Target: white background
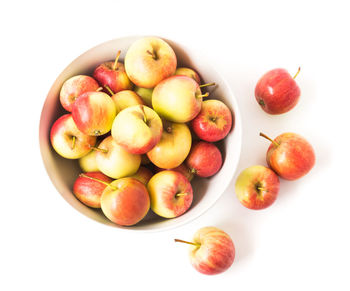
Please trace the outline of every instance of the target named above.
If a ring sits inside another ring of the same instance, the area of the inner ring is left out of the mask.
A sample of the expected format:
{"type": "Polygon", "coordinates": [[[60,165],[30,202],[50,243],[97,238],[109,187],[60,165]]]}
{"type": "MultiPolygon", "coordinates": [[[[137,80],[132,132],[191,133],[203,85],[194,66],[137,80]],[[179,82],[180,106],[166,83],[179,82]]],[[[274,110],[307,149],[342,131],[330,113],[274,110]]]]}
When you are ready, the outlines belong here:
{"type": "Polygon", "coordinates": [[[350,249],[349,228],[350,217],[349,140],[349,87],[350,79],[349,10],[345,7],[346,1],[141,1],[2,1],[0,5],[1,48],[1,98],[0,189],[1,195],[0,290],[258,290],[349,290],[350,249]],[[197,49],[211,60],[213,65],[228,81],[237,99],[242,114],[243,130],[242,156],[235,177],[222,197],[208,212],[189,224],[174,230],[151,234],[130,234],[99,224],[84,217],[65,202],[52,185],[44,169],[39,150],[38,135],[40,112],[49,88],[61,71],[75,58],[88,49],[104,41],[128,35],[158,35],[197,49]],[[282,181],[279,199],[271,208],[256,212],[243,208],[236,199],[233,185],[238,172],[256,163],[265,165],[265,153],[269,143],[258,136],[260,130],[274,137],[283,132],[294,131],[306,137],[314,146],[317,157],[316,166],[309,175],[295,182],[282,181]],[[215,276],[204,276],[194,270],[188,261],[187,246],[173,243],[173,238],[190,239],[198,228],[210,225],[220,227],[231,235],[236,246],[236,260],[228,272],[215,276]],[[256,82],[263,73],[275,67],[284,67],[294,74],[300,65],[302,70],[297,79],[302,90],[301,100],[294,110],[281,116],[268,116],[257,105],[253,95],[256,82]]]}

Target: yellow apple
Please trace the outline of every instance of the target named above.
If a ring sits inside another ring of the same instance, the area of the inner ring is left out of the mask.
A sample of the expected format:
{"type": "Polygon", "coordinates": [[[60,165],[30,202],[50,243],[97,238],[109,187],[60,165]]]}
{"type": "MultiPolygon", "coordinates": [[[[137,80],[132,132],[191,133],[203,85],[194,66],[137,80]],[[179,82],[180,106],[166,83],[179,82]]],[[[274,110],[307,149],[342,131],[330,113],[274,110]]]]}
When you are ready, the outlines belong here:
{"type": "Polygon", "coordinates": [[[116,106],[117,112],[117,114],[124,109],[135,105],[143,105],[144,103],[140,96],[133,91],[129,90],[122,90],[124,91],[120,91],[112,96],[111,97],[114,102],[116,106]]]}
{"type": "Polygon", "coordinates": [[[193,79],[194,79],[199,85],[201,81],[199,76],[197,72],[192,69],[184,67],[179,67],[181,68],[177,68],[175,72],[175,75],[180,75],[187,76],[193,79]]]}
{"type": "Polygon", "coordinates": [[[134,90],[142,99],[147,106],[152,107],[152,97],[153,89],[148,88],[144,88],[136,86],[135,86],[134,90]]]}

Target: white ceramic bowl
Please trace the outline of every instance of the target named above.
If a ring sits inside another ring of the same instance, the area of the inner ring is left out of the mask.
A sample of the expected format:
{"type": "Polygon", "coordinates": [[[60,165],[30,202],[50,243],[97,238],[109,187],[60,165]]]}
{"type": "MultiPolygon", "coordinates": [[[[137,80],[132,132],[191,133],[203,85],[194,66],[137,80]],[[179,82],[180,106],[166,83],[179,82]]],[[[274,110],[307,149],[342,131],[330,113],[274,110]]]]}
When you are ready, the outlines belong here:
{"type": "Polygon", "coordinates": [[[39,133],[41,153],[48,175],[58,191],[66,201],[78,211],[88,217],[103,224],[130,231],[158,231],[178,227],[198,217],[211,207],[223,193],[229,184],[234,174],[239,161],[241,145],[241,119],[237,104],[228,84],[213,68],[215,64],[210,62],[196,50],[191,49],[169,40],[165,40],[172,46],[177,56],[178,65],[192,68],[198,71],[204,82],[214,82],[218,85],[212,90],[210,98],[220,99],[229,106],[234,115],[234,128],[224,141],[217,143],[224,157],[224,162],[220,171],[214,176],[208,179],[194,179],[192,184],[194,191],[194,199],[191,208],[182,216],[172,219],[163,219],[151,212],[137,225],[130,227],[121,227],[109,221],[100,210],[89,208],[76,199],[72,192],[72,187],[75,180],[81,171],[78,164],[77,160],[70,160],[60,157],[51,146],[49,136],[50,129],[55,120],[65,112],[59,101],[59,91],[64,81],[77,74],[91,74],[96,66],[105,61],[114,60],[117,50],[122,50],[121,59],[122,61],[128,48],[138,37],[125,37],[103,43],[89,50],[74,60],[59,76],[53,84],[48,94],[42,110],[39,133]]]}

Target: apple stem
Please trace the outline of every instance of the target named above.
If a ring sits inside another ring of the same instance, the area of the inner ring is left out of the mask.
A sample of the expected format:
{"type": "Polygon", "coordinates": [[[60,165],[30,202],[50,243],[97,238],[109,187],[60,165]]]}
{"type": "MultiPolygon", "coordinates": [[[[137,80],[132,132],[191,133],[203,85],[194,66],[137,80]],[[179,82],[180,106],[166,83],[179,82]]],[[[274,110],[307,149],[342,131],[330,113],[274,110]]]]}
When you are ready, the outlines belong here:
{"type": "Polygon", "coordinates": [[[200,85],[198,86],[201,88],[210,86],[214,86],[217,84],[214,82],[210,83],[208,83],[200,85]]]}
{"type": "Polygon", "coordinates": [[[143,114],[143,119],[146,124],[147,122],[147,118],[144,110],[144,106],[142,105],[140,105],[141,110],[143,114]]]}
{"type": "Polygon", "coordinates": [[[121,52],[120,49],[117,53],[113,66],[113,71],[115,71],[117,66],[119,57],[120,57],[121,52]]]}
{"type": "Polygon", "coordinates": [[[76,140],[76,136],[73,136],[72,139],[72,145],[71,149],[73,150],[75,146],[76,140]]]}
{"type": "Polygon", "coordinates": [[[209,92],[207,92],[207,93],[195,96],[198,98],[204,98],[209,96],[209,92]]]}
{"type": "Polygon", "coordinates": [[[260,132],[260,136],[261,136],[267,139],[273,143],[277,148],[279,145],[276,141],[273,140],[269,137],[263,133],[260,132]]]}
{"type": "Polygon", "coordinates": [[[176,197],[181,196],[185,196],[189,194],[187,193],[179,193],[175,195],[176,197]]]}
{"type": "Polygon", "coordinates": [[[96,92],[99,92],[103,90],[103,87],[100,87],[96,89],[96,92]]]}
{"type": "Polygon", "coordinates": [[[293,79],[295,79],[299,73],[301,69],[301,67],[299,67],[297,72],[294,76],[293,79]]]}
{"type": "Polygon", "coordinates": [[[151,55],[154,60],[157,60],[157,55],[153,52],[155,51],[150,52],[152,51],[147,50],[147,53],[151,55]]]}
{"type": "Polygon", "coordinates": [[[93,150],[100,151],[101,152],[106,153],[109,151],[106,149],[102,149],[97,147],[91,146],[89,147],[93,150]]]}
{"type": "Polygon", "coordinates": [[[174,239],[175,242],[179,242],[188,244],[193,245],[197,247],[200,247],[200,244],[195,243],[182,240],[178,239],[174,239]]]}
{"type": "Polygon", "coordinates": [[[114,190],[117,190],[118,188],[114,186],[109,183],[104,181],[97,178],[91,177],[87,175],[83,174],[80,174],[79,177],[82,177],[90,179],[94,181],[96,181],[101,183],[107,186],[108,186],[114,190]]]}
{"type": "Polygon", "coordinates": [[[111,94],[109,95],[114,95],[115,94],[112,90],[108,85],[104,85],[105,89],[111,94]]]}

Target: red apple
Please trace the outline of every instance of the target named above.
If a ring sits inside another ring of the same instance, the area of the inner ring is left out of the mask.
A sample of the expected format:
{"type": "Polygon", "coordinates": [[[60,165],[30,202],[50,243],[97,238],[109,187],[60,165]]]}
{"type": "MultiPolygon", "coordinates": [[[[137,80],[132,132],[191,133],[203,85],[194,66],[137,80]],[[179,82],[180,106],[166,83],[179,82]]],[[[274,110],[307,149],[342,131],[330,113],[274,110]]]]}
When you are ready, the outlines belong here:
{"type": "Polygon", "coordinates": [[[145,217],[150,207],[150,202],[149,195],[145,186],[139,181],[137,179],[128,177],[113,181],[104,191],[101,197],[101,209],[108,219],[117,224],[125,226],[130,226],[136,224],[145,217]]]}
{"type": "Polygon", "coordinates": [[[56,152],[63,157],[69,159],[78,159],[84,156],[89,153],[96,142],[96,137],[86,135],[79,130],[74,122],[71,114],[65,114],[58,119],[53,125],[50,132],[50,137],[51,143],[56,152]]]}
{"type": "Polygon", "coordinates": [[[201,110],[197,116],[192,120],[191,124],[193,130],[200,139],[211,142],[215,142],[220,140],[226,137],[230,130],[232,125],[232,117],[230,109],[222,102],[218,100],[207,100],[202,103],[201,110]]]}
{"type": "Polygon", "coordinates": [[[101,204],[100,202],[102,193],[105,189],[113,180],[100,172],[86,172],[88,173],[81,174],[76,180],[73,187],[73,192],[76,197],[83,203],[88,206],[94,208],[100,208],[101,204]]]}
{"type": "Polygon", "coordinates": [[[95,91],[100,87],[96,80],[89,76],[83,75],[78,75],[70,78],[64,82],[60,91],[60,101],[62,105],[67,111],[71,112],[73,104],[78,97],[82,94],[91,91],[95,91]]]}
{"type": "Polygon", "coordinates": [[[151,208],[154,212],[160,216],[167,218],[172,218],[177,217],[181,215],[187,211],[191,205],[193,198],[193,191],[190,183],[185,176],[178,172],[174,171],[165,170],[158,173],[153,176],[150,180],[147,186],[149,193],[151,201],[151,208]]]}
{"type": "Polygon", "coordinates": [[[113,101],[106,93],[100,92],[88,92],[79,96],[79,98],[75,101],[73,106],[72,115],[73,119],[77,126],[79,130],[88,135],[95,136],[102,135],[110,131],[113,122],[116,115],[116,107],[113,101]]]}
{"type": "Polygon", "coordinates": [[[220,151],[214,144],[202,141],[201,141],[193,146],[186,160],[186,165],[190,168],[192,172],[201,177],[209,177],[217,173],[220,169],[222,165],[222,156],[220,151]]]}
{"type": "Polygon", "coordinates": [[[192,242],[175,239],[175,242],[180,242],[190,244],[190,251],[189,255],[192,266],[201,273],[207,275],[213,275],[221,273],[227,270],[231,266],[234,261],[235,255],[235,249],[234,244],[230,236],[225,232],[215,227],[203,227],[196,232],[192,242]]]}
{"type": "Polygon", "coordinates": [[[170,169],[163,169],[155,166],[156,168],[156,172],[158,172],[166,170],[171,170],[176,171],[182,174],[190,181],[192,180],[194,176],[194,172],[186,166],[187,165],[183,163],[178,166],[174,168],[170,169]]]}
{"type": "Polygon", "coordinates": [[[293,78],[285,69],[275,69],[268,72],[260,78],[256,86],[255,91],[255,97],[258,103],[264,111],[270,114],[281,114],[289,111],[297,105],[300,95],[300,90],[297,84],[294,79],[300,71],[300,67],[297,73],[293,78]]]}
{"type": "Polygon", "coordinates": [[[129,176],[138,180],[146,186],[153,175],[152,171],[149,169],[145,167],[141,166],[135,174],[131,176],[129,176]]]}
{"type": "Polygon", "coordinates": [[[117,56],[114,62],[105,62],[98,66],[94,71],[93,76],[99,83],[103,87],[107,86],[115,93],[120,92],[118,91],[132,89],[133,86],[128,77],[125,71],[124,65],[118,61],[120,55],[120,51],[118,51],[117,56]]]}
{"type": "Polygon", "coordinates": [[[248,168],[241,172],[236,181],[235,187],[235,191],[238,198],[242,205],[250,209],[258,210],[266,208],[272,204],[276,200],[279,190],[280,183],[277,175],[272,170],[268,168],[263,166],[258,165],[256,166],[252,166],[248,168]]]}
{"type": "Polygon", "coordinates": [[[268,149],[266,157],[267,162],[270,168],[276,172],[281,177],[287,180],[296,180],[307,174],[313,167],[316,159],[314,151],[312,146],[306,139],[299,135],[294,133],[284,133],[280,135],[273,140],[268,137],[265,134],[261,133],[259,134],[272,142],[268,149]]]}

